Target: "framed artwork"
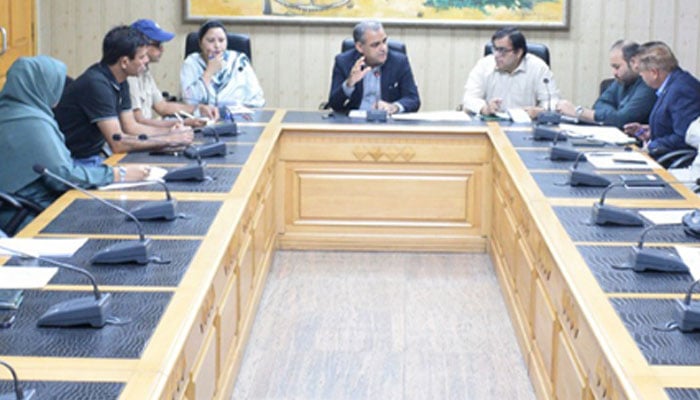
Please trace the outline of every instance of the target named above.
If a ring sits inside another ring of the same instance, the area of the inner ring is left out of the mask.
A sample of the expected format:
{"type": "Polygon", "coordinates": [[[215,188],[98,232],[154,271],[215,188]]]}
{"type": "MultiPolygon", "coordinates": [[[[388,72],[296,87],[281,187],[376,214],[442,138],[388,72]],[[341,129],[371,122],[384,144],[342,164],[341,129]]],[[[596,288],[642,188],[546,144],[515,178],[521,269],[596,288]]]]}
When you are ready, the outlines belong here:
{"type": "Polygon", "coordinates": [[[509,25],[526,26],[549,29],[568,29],[570,0],[184,0],[185,22],[201,22],[211,18],[247,23],[327,24],[347,23],[352,24],[364,19],[377,19],[389,25],[467,26],[488,27],[509,25]]]}

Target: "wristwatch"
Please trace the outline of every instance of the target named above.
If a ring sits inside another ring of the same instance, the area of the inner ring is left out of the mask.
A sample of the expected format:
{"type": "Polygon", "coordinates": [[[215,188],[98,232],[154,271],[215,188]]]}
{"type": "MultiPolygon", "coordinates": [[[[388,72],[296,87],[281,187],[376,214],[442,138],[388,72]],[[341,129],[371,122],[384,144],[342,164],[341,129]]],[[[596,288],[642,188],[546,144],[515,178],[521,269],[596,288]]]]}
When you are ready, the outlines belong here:
{"type": "Polygon", "coordinates": [[[575,110],[576,118],[580,118],[584,111],[584,108],[580,105],[575,108],[575,110]]]}
{"type": "Polygon", "coordinates": [[[120,182],[124,182],[126,178],[127,171],[125,167],[124,166],[120,166],[118,167],[119,175],[119,180],[120,182]]]}

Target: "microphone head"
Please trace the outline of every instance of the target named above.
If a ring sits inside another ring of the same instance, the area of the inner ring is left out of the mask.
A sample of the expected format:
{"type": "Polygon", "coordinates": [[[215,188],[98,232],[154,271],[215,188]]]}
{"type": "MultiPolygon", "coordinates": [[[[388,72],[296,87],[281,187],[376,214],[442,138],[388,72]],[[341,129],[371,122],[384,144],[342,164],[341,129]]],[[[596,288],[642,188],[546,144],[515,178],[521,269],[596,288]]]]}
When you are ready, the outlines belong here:
{"type": "Polygon", "coordinates": [[[42,164],[37,164],[34,164],[32,168],[35,173],[40,174],[40,175],[44,173],[46,169],[42,164]]]}

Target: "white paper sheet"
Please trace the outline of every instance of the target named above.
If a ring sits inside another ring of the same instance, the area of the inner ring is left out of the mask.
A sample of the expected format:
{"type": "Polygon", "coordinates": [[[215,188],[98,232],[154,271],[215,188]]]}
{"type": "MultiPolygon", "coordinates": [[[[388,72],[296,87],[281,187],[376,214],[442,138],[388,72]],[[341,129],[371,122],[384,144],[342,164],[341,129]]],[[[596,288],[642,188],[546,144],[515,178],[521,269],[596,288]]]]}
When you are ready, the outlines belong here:
{"type": "Polygon", "coordinates": [[[98,188],[98,190],[118,190],[146,186],[150,185],[157,184],[157,181],[162,180],[162,179],[168,171],[162,167],[152,166],[148,177],[144,181],[132,182],[113,183],[109,185],[103,186],[98,188]]]}
{"type": "Polygon", "coordinates": [[[642,153],[633,151],[620,151],[616,152],[585,152],[586,159],[591,165],[597,169],[633,170],[638,169],[660,168],[660,166],[655,162],[642,153]]]}
{"type": "Polygon", "coordinates": [[[638,211],[641,215],[653,223],[657,225],[681,224],[683,216],[693,210],[687,209],[681,209],[677,210],[644,210],[638,211]]]}
{"type": "Polygon", "coordinates": [[[694,281],[700,279],[700,247],[679,246],[675,246],[675,248],[681,258],[688,267],[693,278],[694,281]]]}
{"type": "Polygon", "coordinates": [[[0,269],[0,289],[40,289],[46,286],[56,273],[59,268],[49,267],[36,267],[14,266],[2,266],[0,269]]]}
{"type": "Polygon", "coordinates": [[[616,127],[604,126],[579,125],[567,124],[560,124],[559,126],[562,130],[567,131],[568,135],[573,138],[588,138],[612,144],[620,145],[636,143],[634,139],[628,136],[616,127]]]}
{"type": "MultiPolygon", "coordinates": [[[[49,257],[71,257],[81,247],[86,243],[87,238],[69,239],[34,238],[4,238],[0,240],[0,246],[11,249],[20,251],[28,254],[49,257]]],[[[15,253],[10,253],[0,248],[0,255],[7,256],[15,256],[15,253]]]]}
{"type": "Polygon", "coordinates": [[[393,114],[391,119],[400,120],[412,120],[435,121],[471,121],[471,117],[464,112],[458,111],[431,111],[429,112],[405,113],[393,114]]]}

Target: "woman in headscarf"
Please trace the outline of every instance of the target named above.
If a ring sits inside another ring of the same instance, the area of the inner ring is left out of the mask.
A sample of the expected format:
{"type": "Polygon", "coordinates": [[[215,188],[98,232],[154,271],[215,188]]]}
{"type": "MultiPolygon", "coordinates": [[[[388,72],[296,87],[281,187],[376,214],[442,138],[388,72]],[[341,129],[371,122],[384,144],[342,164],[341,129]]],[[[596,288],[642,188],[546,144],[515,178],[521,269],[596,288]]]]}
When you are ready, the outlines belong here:
{"type": "MultiPolygon", "coordinates": [[[[54,179],[37,174],[33,169],[34,165],[38,164],[81,187],[88,188],[109,184],[115,181],[134,181],[143,180],[147,174],[149,167],[141,166],[113,167],[102,165],[93,167],[75,166],[65,145],[64,136],[53,117],[52,107],[57,104],[63,91],[66,75],[66,67],[62,62],[47,56],[18,58],[7,72],[5,87],[0,93],[0,191],[23,197],[32,201],[45,208],[69,188],[54,179]]],[[[12,216],[13,210],[0,208],[0,224],[4,225],[12,216]]]]}

